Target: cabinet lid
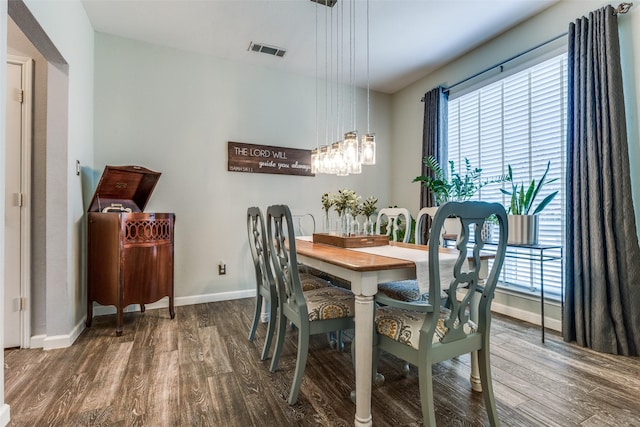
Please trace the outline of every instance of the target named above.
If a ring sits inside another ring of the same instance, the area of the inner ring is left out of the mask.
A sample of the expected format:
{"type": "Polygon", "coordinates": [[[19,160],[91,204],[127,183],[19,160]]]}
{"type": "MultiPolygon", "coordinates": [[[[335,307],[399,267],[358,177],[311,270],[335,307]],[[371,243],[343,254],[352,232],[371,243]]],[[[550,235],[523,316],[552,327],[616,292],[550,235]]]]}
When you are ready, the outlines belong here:
{"type": "Polygon", "coordinates": [[[125,209],[131,209],[131,212],[142,212],[148,201],[161,174],[150,170],[140,166],[111,166],[107,165],[104,170],[96,189],[89,207],[89,212],[102,212],[105,208],[120,204],[125,209]]]}

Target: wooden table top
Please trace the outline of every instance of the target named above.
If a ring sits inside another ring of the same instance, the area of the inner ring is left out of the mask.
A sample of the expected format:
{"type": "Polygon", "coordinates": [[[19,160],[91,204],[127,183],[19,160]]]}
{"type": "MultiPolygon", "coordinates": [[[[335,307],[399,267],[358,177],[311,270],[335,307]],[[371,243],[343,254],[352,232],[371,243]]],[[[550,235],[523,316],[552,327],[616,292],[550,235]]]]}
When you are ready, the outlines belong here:
{"type": "Polygon", "coordinates": [[[296,252],[300,254],[351,270],[356,271],[373,271],[391,269],[410,268],[415,267],[415,263],[411,261],[394,258],[361,252],[330,245],[296,239],[296,252]]]}
{"type": "MultiPolygon", "coordinates": [[[[366,253],[325,244],[311,242],[306,240],[296,239],[296,252],[300,255],[302,255],[355,271],[373,271],[393,269],[410,268],[416,267],[413,261],[366,253]]],[[[390,242],[390,245],[403,247],[420,250],[428,251],[428,246],[396,242],[390,242]]],[[[458,254],[458,250],[447,248],[441,248],[440,251],[445,253],[458,254]]],[[[488,253],[481,253],[481,259],[489,259],[495,256],[488,253]]]]}

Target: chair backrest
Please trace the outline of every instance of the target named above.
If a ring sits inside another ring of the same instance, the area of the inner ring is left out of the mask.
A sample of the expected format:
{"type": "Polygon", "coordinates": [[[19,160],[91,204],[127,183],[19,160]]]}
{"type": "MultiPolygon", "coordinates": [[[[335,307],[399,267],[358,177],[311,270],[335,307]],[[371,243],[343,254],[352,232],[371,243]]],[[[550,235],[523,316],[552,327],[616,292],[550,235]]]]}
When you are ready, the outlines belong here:
{"type": "Polygon", "coordinates": [[[415,243],[423,245],[428,243],[428,237],[430,233],[429,229],[425,230],[422,228],[427,226],[427,221],[429,218],[433,219],[439,207],[423,207],[419,212],[416,219],[415,238],[415,243]],[[426,236],[426,238],[423,237],[426,236]]]}
{"type": "MultiPolygon", "coordinates": [[[[451,310],[444,322],[445,332],[439,341],[444,344],[465,338],[468,334],[463,326],[468,322],[472,299],[477,293],[481,293],[478,310],[478,332],[488,339],[490,320],[490,308],[498,278],[503,264],[506,250],[508,233],[506,212],[501,204],[475,201],[448,202],[440,206],[433,220],[429,245],[429,288],[430,302],[435,308],[440,306],[440,240],[432,237],[441,235],[445,219],[451,216],[459,217],[462,227],[455,245],[459,252],[455,265],[452,279],[447,292],[451,310]],[[480,275],[481,264],[480,253],[485,243],[481,235],[482,226],[492,214],[498,218],[499,233],[495,255],[488,277],[483,281],[480,275]],[[461,299],[455,295],[460,291],[464,295],[461,299]],[[467,261],[470,255],[473,262],[467,261]]],[[[428,334],[421,334],[420,345],[432,343],[422,343],[423,335],[431,337],[436,327],[436,321],[424,323],[422,330],[428,334]]]]}
{"type": "Polygon", "coordinates": [[[249,207],[247,213],[247,225],[249,245],[254,265],[257,283],[257,286],[267,292],[269,292],[271,286],[275,286],[274,278],[271,267],[271,262],[267,240],[267,231],[266,226],[262,212],[259,207],[249,207]]]}
{"type": "Polygon", "coordinates": [[[292,219],[294,223],[294,230],[297,236],[311,236],[316,230],[316,226],[315,217],[310,213],[292,213],[292,219]]]}
{"type": "Polygon", "coordinates": [[[296,251],[294,225],[289,207],[285,205],[274,205],[267,208],[267,236],[274,272],[275,281],[279,299],[279,306],[290,320],[292,315],[308,318],[308,313],[300,279],[296,251]]]}
{"type": "Polygon", "coordinates": [[[406,243],[410,241],[411,235],[411,216],[408,209],[404,208],[383,208],[379,210],[376,222],[376,234],[381,234],[381,230],[382,220],[386,218],[386,232],[385,234],[389,236],[391,240],[398,241],[399,224],[404,221],[405,227],[405,232],[402,241],[406,243]]]}

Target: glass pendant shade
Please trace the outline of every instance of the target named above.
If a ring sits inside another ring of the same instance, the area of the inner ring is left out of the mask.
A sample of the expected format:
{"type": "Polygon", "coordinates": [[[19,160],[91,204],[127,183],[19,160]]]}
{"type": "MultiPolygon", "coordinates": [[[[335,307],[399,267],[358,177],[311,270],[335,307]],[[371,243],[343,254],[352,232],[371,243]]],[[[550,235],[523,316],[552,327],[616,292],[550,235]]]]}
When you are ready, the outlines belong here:
{"type": "Polygon", "coordinates": [[[346,163],[348,173],[357,173],[358,168],[357,167],[360,163],[359,143],[358,142],[357,131],[353,131],[345,134],[343,144],[343,152],[344,160],[346,163]]]}
{"type": "Polygon", "coordinates": [[[361,151],[361,164],[366,165],[375,165],[376,161],[376,149],[375,134],[366,134],[362,136],[361,151]]]}
{"type": "MultiPolygon", "coordinates": [[[[376,159],[375,134],[363,134],[361,142],[357,130],[346,132],[342,141],[331,143],[332,135],[339,135],[343,132],[347,123],[352,129],[356,128],[357,107],[356,103],[357,91],[355,82],[356,70],[360,63],[356,58],[356,4],[363,0],[345,0],[340,3],[347,7],[335,8],[320,1],[316,2],[316,7],[324,5],[329,7],[316,9],[316,145],[320,139],[321,120],[319,98],[321,90],[320,81],[324,80],[324,115],[326,120],[324,134],[325,145],[312,150],[311,159],[311,172],[315,174],[332,174],[340,176],[362,173],[362,165],[375,165],[376,159]],[[324,26],[319,18],[319,10],[325,11],[324,26]],[[323,25],[324,29],[324,44],[318,36],[323,25]],[[347,36],[348,47],[344,41],[347,36]]],[[[369,51],[369,0],[366,0],[366,56],[367,94],[367,132],[370,124],[369,51]]],[[[362,10],[363,20],[365,10],[358,7],[358,11],[362,10]]]]}

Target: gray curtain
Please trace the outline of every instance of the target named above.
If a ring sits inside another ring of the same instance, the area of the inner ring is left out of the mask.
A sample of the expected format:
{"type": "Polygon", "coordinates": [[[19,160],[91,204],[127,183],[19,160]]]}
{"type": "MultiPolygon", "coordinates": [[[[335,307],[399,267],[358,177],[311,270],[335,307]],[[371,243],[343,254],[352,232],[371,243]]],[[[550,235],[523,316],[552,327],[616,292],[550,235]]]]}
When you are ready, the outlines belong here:
{"type": "Polygon", "coordinates": [[[617,24],[617,17],[612,7],[607,6],[571,23],[569,30],[568,89],[567,218],[565,277],[566,290],[563,317],[563,339],[602,352],[638,356],[640,351],[640,250],[637,239],[634,209],[632,203],[630,175],[617,24]]]}
{"type": "MultiPolygon", "coordinates": [[[[421,166],[421,175],[433,174],[424,164],[423,159],[433,155],[443,165],[447,165],[447,134],[448,112],[448,94],[443,87],[437,87],[426,93],[423,98],[424,106],[423,135],[421,166]]],[[[420,207],[431,207],[435,205],[433,193],[427,188],[421,185],[420,202],[420,207]]],[[[423,224],[421,232],[423,242],[427,242],[430,228],[430,218],[423,224]]]]}
{"type": "MultiPolygon", "coordinates": [[[[424,106],[423,137],[421,166],[421,175],[426,175],[430,173],[422,161],[426,157],[433,155],[443,165],[447,165],[447,124],[448,110],[447,105],[448,99],[448,95],[443,87],[437,87],[426,93],[423,98],[424,106]]],[[[420,204],[421,208],[434,206],[434,198],[430,190],[423,186],[421,187],[421,200],[420,204]]]]}

